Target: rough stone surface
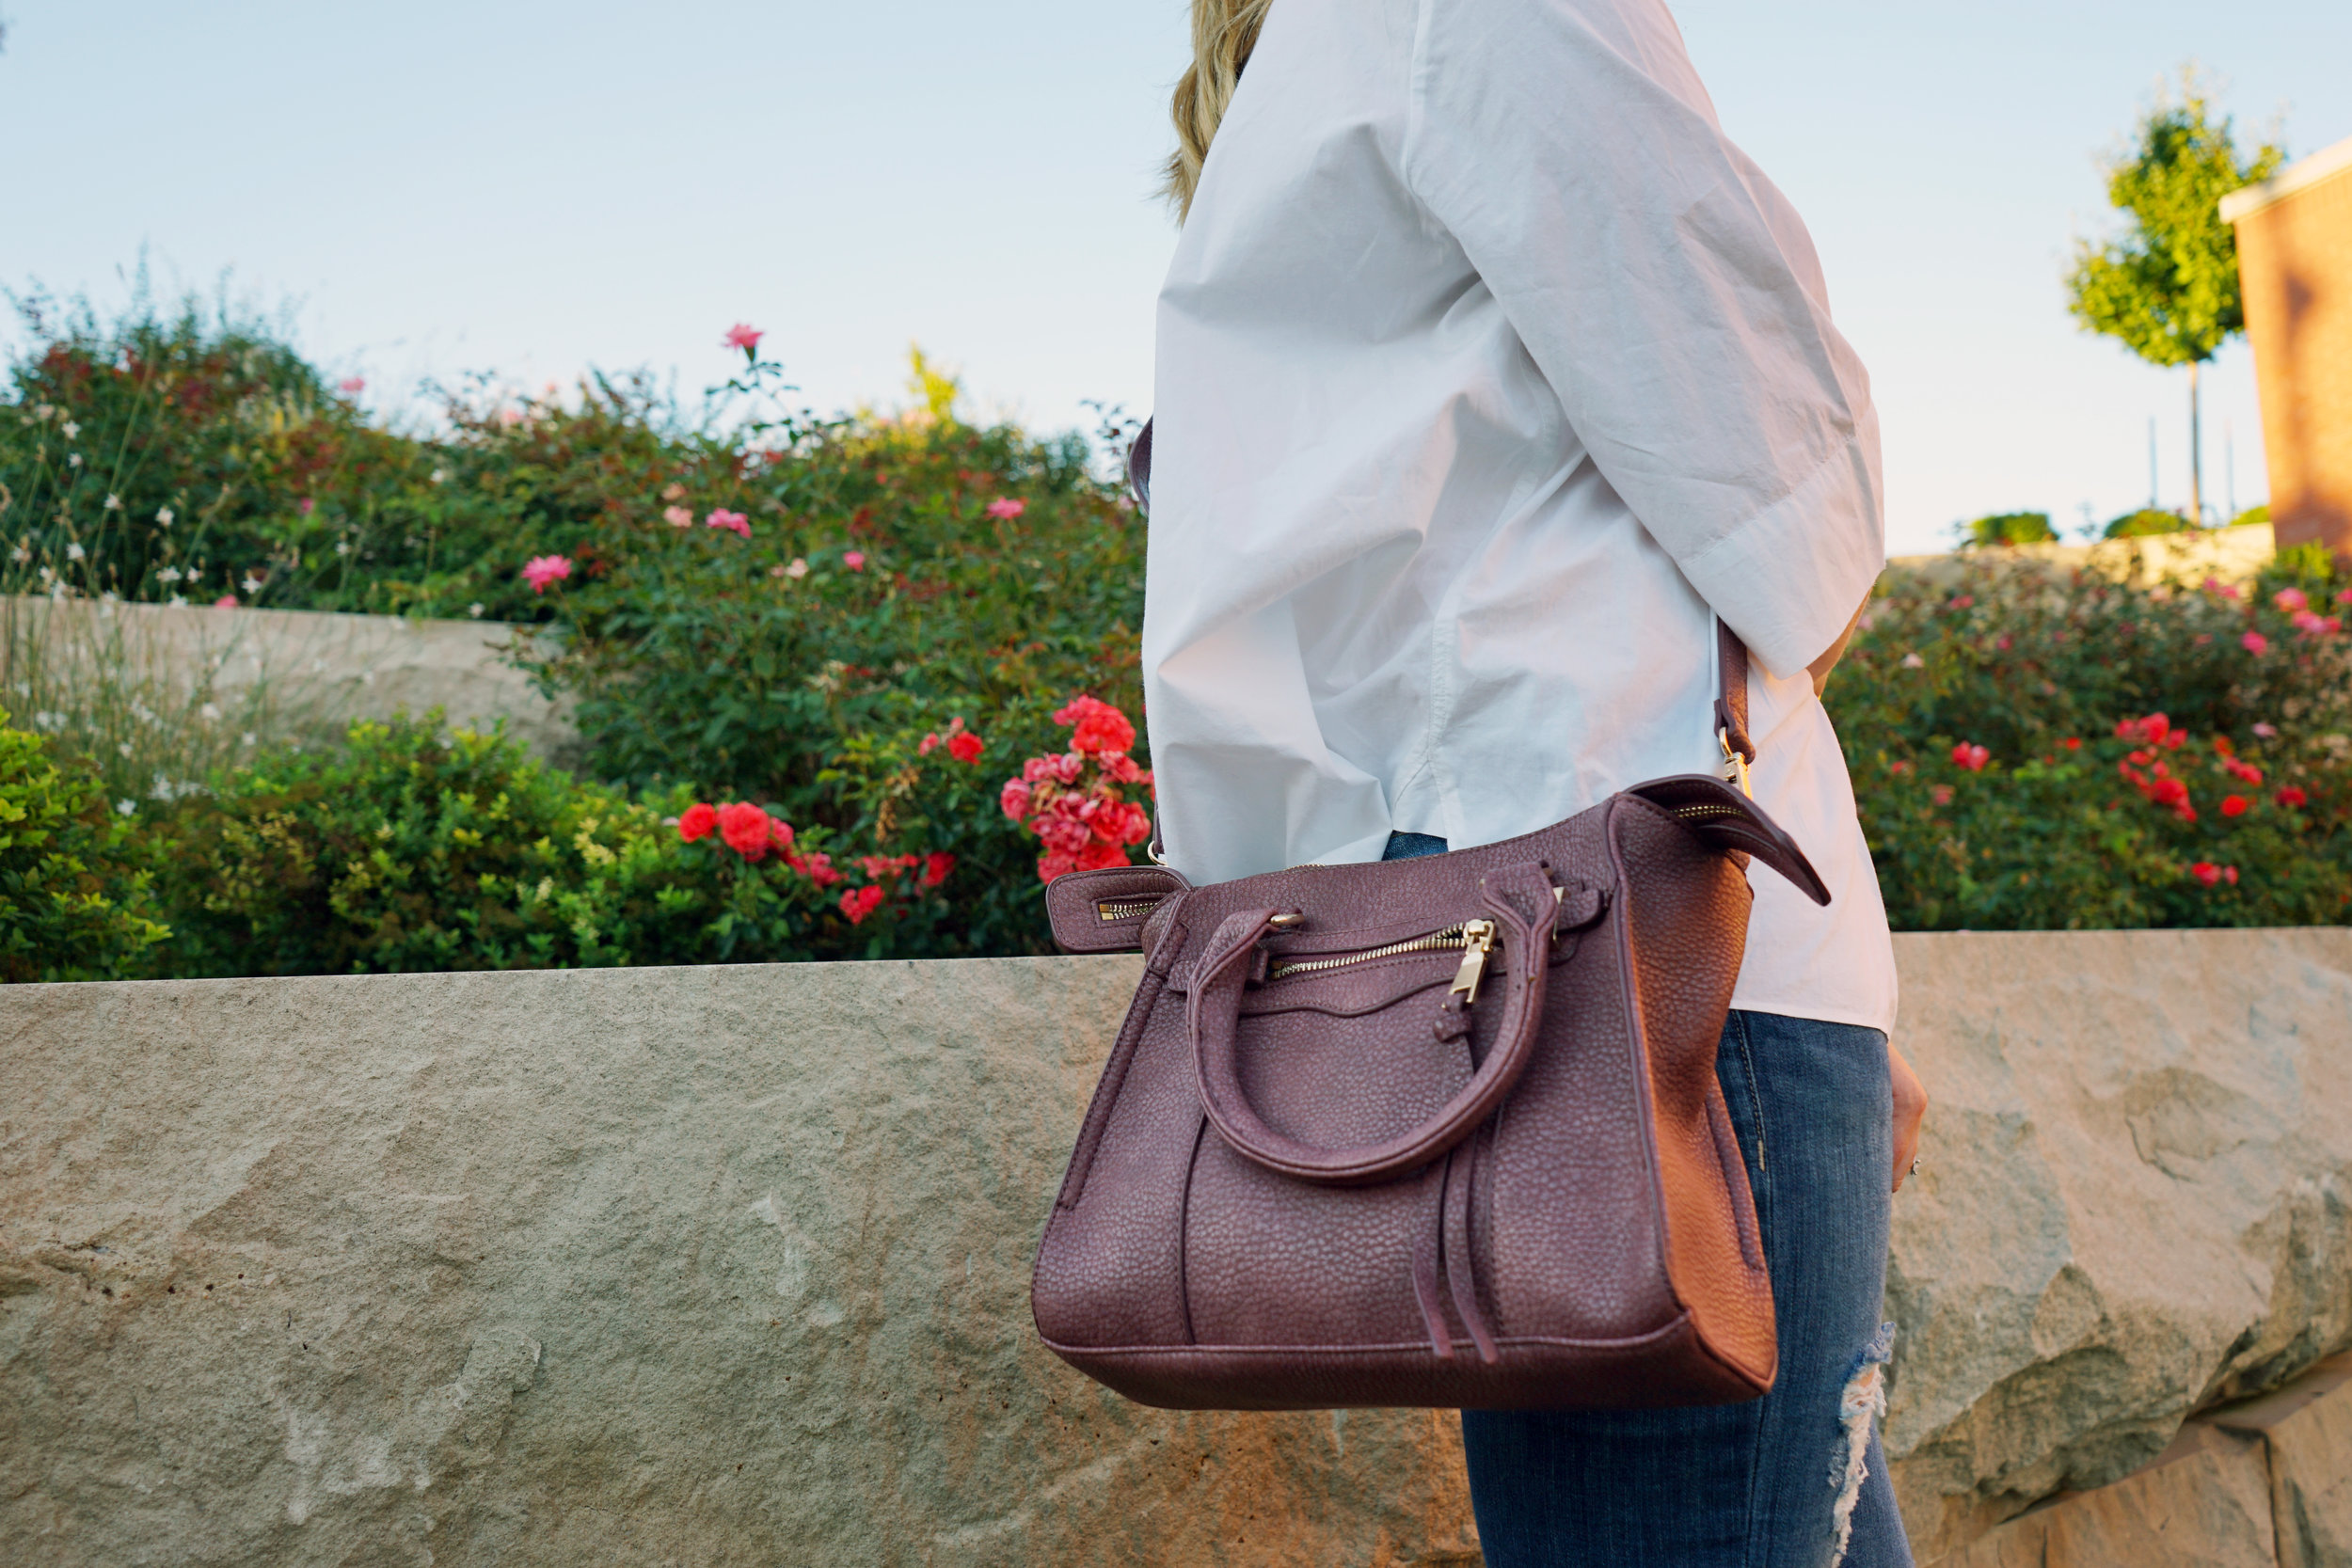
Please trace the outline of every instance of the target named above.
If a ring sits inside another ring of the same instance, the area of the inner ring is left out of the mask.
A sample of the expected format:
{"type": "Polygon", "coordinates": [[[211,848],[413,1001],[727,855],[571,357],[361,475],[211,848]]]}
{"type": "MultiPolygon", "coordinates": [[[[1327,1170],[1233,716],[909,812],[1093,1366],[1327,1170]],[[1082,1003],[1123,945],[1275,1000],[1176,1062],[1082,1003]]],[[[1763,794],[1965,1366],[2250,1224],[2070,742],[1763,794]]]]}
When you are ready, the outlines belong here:
{"type": "Polygon", "coordinates": [[[1899,1324],[1885,1438],[1906,1518],[1922,1560],[1937,1557],[2060,1488],[2088,1492],[2144,1465],[2164,1450],[2189,1412],[2279,1385],[2352,1338],[2352,932],[2329,930],[2000,934],[1898,938],[1903,987],[1901,1040],[1933,1096],[1920,1175],[1898,1202],[1888,1306],[1899,1324]]]}
{"type": "MultiPolygon", "coordinates": [[[[1136,967],[1124,958],[9,988],[0,993],[0,1560],[50,1563],[1392,1564],[1477,1561],[1454,1419],[1426,1412],[1263,1417],[1150,1413],[1101,1392],[1035,1347],[1025,1300],[1029,1252],[1136,967]]],[[[1899,1202],[1891,1311],[1900,1323],[1887,1437],[1923,1560],[1962,1547],[2044,1496],[2112,1481],[2165,1450],[2189,1411],[2276,1386],[2352,1338],[2352,932],[1904,937],[1904,1044],[1938,1096],[1921,1176],[1899,1202]]],[[[2327,1499],[2344,1418],[2329,1405],[2260,1439],[2312,1456],[2300,1496],[2327,1499]]]]}
{"type": "Polygon", "coordinates": [[[2260,1445],[2198,1421],[2187,1426],[2153,1465],[2112,1484],[2048,1506],[2004,1524],[1931,1568],[2275,1568],[2268,1480],[2260,1445]]]}
{"type": "Polygon", "coordinates": [[[2190,1421],[2153,1465],[2096,1491],[2064,1495],[1993,1529],[1929,1568],[2352,1568],[2352,1356],[2338,1355],[2272,1394],[2223,1406],[2190,1421]]]}
{"type": "Polygon", "coordinates": [[[2338,1356],[2280,1392],[2214,1412],[2209,1418],[2216,1427],[2261,1440],[2265,1449],[2280,1568],[2352,1568],[2352,1356],[2338,1356]]]}
{"type": "Polygon", "coordinates": [[[1125,1405],[1038,1349],[1025,1308],[1029,1253],[1136,966],[1104,958],[9,988],[0,1013],[0,1561],[54,1565],[332,1563],[755,1564],[1443,1563],[1477,1560],[1454,1418],[1429,1413],[1172,1416],[1125,1405]]]}

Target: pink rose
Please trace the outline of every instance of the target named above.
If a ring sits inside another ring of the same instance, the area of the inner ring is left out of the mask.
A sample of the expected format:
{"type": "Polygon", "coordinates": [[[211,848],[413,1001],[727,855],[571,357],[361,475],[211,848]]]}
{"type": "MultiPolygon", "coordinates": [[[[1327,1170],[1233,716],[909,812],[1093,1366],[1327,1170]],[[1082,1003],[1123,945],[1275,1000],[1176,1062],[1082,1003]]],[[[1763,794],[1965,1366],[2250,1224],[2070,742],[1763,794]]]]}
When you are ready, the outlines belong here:
{"type": "Polygon", "coordinates": [[[850,550],[843,553],[842,561],[845,567],[853,572],[862,572],[867,558],[862,551],[850,550]]]}
{"type": "Polygon", "coordinates": [[[677,529],[686,529],[691,526],[693,518],[690,510],[683,506],[673,505],[666,508],[662,514],[663,519],[671,526],[677,529]]]}
{"type": "Polygon", "coordinates": [[[739,323],[730,327],[723,337],[722,346],[741,350],[749,356],[755,355],[757,344],[765,335],[763,331],[753,327],[747,324],[739,323]]]}
{"type": "Polygon", "coordinates": [[[733,531],[747,540],[751,535],[751,529],[746,515],[723,509],[715,509],[706,517],[706,523],[708,528],[733,531]]]}
{"type": "Polygon", "coordinates": [[[532,558],[522,570],[521,576],[532,587],[534,594],[542,594],[549,584],[569,578],[573,569],[573,562],[565,557],[557,554],[532,558]]]}
{"type": "Polygon", "coordinates": [[[1025,512],[1025,500],[1012,498],[1000,498],[991,501],[986,508],[986,515],[993,518],[1008,520],[1019,517],[1025,512]]]}

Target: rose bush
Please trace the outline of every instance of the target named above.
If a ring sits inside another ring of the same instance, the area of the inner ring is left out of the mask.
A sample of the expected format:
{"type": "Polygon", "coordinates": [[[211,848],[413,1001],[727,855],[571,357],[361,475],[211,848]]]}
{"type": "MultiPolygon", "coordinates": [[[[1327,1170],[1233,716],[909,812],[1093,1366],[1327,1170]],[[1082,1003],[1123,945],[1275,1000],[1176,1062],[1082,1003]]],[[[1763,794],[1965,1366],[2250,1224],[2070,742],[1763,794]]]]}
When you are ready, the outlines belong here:
{"type": "Polygon", "coordinates": [[[2351,590],[2321,556],[2284,554],[2254,584],[2133,582],[1979,562],[1921,575],[1890,574],[1829,694],[1891,917],[1899,929],[1994,929],[2342,923],[2352,916],[2352,650],[2337,612],[2351,590]]]}

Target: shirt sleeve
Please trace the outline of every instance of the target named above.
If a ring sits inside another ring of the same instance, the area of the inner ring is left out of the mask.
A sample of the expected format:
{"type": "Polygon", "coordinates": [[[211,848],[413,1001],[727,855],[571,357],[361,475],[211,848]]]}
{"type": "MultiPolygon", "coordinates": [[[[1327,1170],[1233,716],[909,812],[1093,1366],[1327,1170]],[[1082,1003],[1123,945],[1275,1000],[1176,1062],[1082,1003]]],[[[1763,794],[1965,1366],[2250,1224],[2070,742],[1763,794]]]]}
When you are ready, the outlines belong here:
{"type": "Polygon", "coordinates": [[[1724,135],[1663,0],[1422,0],[1401,164],[1406,182],[1457,243],[1517,331],[1598,469],[1698,591],[1771,672],[1788,676],[1827,650],[1884,564],[1879,439],[1864,368],[1830,321],[1825,282],[1808,234],[1786,198],[1724,135]]]}

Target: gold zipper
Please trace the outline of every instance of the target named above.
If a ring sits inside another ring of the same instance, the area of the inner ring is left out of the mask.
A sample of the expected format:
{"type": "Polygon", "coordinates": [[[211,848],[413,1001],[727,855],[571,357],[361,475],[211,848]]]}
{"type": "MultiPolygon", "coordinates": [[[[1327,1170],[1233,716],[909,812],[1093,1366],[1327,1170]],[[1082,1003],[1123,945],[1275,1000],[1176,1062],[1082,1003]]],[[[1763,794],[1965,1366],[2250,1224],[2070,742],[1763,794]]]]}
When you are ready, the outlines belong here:
{"type": "Polygon", "coordinates": [[[1113,923],[1128,919],[1154,909],[1164,900],[1164,896],[1155,895],[1150,897],[1097,900],[1098,918],[1104,923],[1113,923]]]}
{"type": "Polygon", "coordinates": [[[1496,927],[1493,921],[1474,918],[1422,936],[1352,954],[1276,964],[1267,974],[1268,982],[1301,974],[1323,973],[1387,958],[1440,950],[1459,944],[1463,952],[1462,964],[1450,989],[1474,1002],[1475,991],[1492,949],[1496,927]]]}
{"type": "Polygon", "coordinates": [[[1670,809],[1670,815],[1678,819],[1688,819],[1724,816],[1743,816],[1748,814],[1739,808],[1720,804],[1697,803],[1670,809]]]}

